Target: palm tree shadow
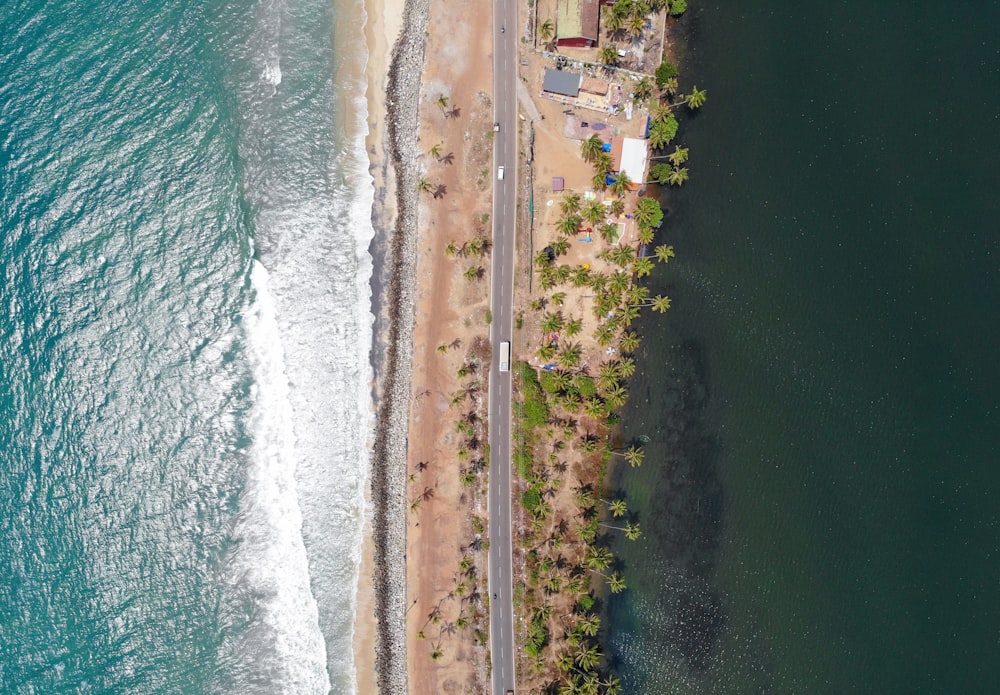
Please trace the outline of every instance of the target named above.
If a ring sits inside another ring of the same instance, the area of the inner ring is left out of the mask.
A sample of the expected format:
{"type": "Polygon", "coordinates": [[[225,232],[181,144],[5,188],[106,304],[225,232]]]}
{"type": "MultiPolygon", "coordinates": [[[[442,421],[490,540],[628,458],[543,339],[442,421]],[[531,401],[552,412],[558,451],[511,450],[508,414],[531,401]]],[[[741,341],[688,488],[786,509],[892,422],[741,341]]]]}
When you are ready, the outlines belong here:
{"type": "Polygon", "coordinates": [[[451,165],[454,163],[455,155],[453,152],[447,153],[449,154],[444,155],[438,159],[438,161],[447,165],[451,165]]]}
{"type": "Polygon", "coordinates": [[[454,105],[446,115],[450,118],[455,119],[459,118],[461,114],[461,108],[454,105]]]}
{"type": "Polygon", "coordinates": [[[434,189],[432,195],[434,199],[439,199],[444,197],[447,193],[447,189],[446,185],[442,184],[438,184],[434,189]]]}

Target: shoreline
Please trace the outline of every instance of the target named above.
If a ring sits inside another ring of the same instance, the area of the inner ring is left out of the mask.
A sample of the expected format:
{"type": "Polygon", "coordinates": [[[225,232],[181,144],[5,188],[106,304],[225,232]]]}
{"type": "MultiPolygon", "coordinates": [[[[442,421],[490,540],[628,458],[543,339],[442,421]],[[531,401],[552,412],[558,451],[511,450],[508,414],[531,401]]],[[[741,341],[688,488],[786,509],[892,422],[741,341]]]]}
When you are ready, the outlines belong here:
{"type": "Polygon", "coordinates": [[[354,645],[358,692],[407,693],[405,621],[406,593],[406,470],[416,277],[417,196],[416,139],[420,88],[429,0],[365,0],[366,20],[365,33],[369,48],[368,79],[369,132],[366,141],[376,193],[371,217],[376,233],[370,249],[376,266],[371,280],[374,323],[372,355],[376,417],[362,556],[357,589],[354,645]],[[397,25],[386,23],[387,17],[400,17],[397,25]],[[374,664],[370,656],[373,644],[374,664]]]}

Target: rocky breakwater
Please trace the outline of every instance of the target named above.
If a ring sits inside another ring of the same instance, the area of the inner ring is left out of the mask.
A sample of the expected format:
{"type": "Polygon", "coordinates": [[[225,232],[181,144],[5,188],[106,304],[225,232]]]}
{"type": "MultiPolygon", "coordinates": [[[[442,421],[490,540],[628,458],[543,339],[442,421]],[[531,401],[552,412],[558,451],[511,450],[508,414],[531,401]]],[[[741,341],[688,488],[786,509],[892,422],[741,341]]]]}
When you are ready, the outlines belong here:
{"type": "Polygon", "coordinates": [[[388,334],[374,444],[372,471],[373,532],[377,633],[376,673],[379,692],[383,695],[407,693],[405,621],[406,601],[406,479],[409,403],[411,389],[418,225],[418,148],[417,144],[420,86],[423,67],[429,0],[406,0],[402,31],[393,49],[388,81],[387,116],[388,152],[394,169],[397,215],[387,260],[391,269],[385,306],[388,334]]]}

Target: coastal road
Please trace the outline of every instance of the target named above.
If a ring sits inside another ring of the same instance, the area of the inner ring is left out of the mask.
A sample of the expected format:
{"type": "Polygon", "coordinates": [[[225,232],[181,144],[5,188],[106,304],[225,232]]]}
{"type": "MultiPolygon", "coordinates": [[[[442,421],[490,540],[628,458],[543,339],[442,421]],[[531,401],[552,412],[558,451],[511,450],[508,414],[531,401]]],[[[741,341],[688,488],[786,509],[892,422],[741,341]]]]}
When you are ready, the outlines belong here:
{"type": "Polygon", "coordinates": [[[516,4],[511,0],[494,0],[494,98],[495,120],[500,130],[494,133],[494,152],[493,241],[491,279],[491,342],[493,354],[489,384],[489,434],[490,458],[488,503],[490,516],[489,541],[490,641],[493,695],[503,695],[509,690],[515,690],[512,581],[511,470],[511,373],[499,371],[500,342],[512,340],[513,324],[513,289],[515,226],[517,191],[517,36],[516,4]],[[504,169],[503,178],[498,174],[501,165],[504,169]]]}

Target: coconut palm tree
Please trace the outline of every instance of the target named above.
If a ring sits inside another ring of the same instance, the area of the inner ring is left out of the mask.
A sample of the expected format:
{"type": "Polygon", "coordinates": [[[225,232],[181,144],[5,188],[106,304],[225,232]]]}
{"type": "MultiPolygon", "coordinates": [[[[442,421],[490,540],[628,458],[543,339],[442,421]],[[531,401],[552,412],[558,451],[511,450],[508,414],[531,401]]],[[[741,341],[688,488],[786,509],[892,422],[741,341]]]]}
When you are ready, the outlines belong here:
{"type": "Polygon", "coordinates": [[[672,153],[667,157],[673,165],[678,166],[684,163],[688,160],[688,156],[689,152],[688,148],[684,148],[679,145],[677,145],[672,153]]]}
{"type": "Polygon", "coordinates": [[[607,216],[607,208],[600,202],[595,199],[587,203],[581,211],[582,217],[592,225],[595,225],[607,216]]]}
{"type": "Polygon", "coordinates": [[[602,150],[595,158],[593,163],[596,171],[604,173],[607,173],[611,171],[613,164],[613,160],[611,154],[602,150]]]}
{"type": "Polygon", "coordinates": [[[610,260],[617,265],[624,268],[627,267],[635,261],[635,250],[630,246],[618,246],[613,249],[610,254],[610,260]]]}
{"type": "Polygon", "coordinates": [[[614,518],[622,518],[627,512],[627,505],[625,501],[620,499],[609,501],[608,506],[609,510],[614,518]]]}
{"type": "Polygon", "coordinates": [[[614,573],[608,577],[609,587],[612,592],[616,594],[624,591],[627,587],[625,580],[617,573],[614,573]]]}
{"type": "Polygon", "coordinates": [[[602,191],[606,189],[607,187],[606,173],[602,171],[598,171],[593,175],[590,186],[596,190],[602,191]]]}
{"type": "Polygon", "coordinates": [[[688,180],[689,175],[687,167],[680,167],[674,169],[668,179],[669,183],[672,185],[680,186],[688,180]]]}
{"type": "Polygon", "coordinates": [[[585,562],[589,569],[597,571],[601,571],[608,568],[611,564],[614,558],[611,552],[608,548],[601,546],[590,546],[587,551],[585,562]]]}
{"type": "Polygon", "coordinates": [[[707,90],[698,90],[697,86],[692,86],[692,92],[686,98],[686,103],[689,109],[695,110],[704,105],[707,100],[707,90]]]}
{"type": "Polygon", "coordinates": [[[668,114],[665,120],[654,120],[651,125],[648,140],[650,147],[659,150],[663,149],[672,141],[676,134],[679,125],[672,114],[668,114]]]}
{"type": "Polygon", "coordinates": [[[438,97],[435,102],[441,109],[443,114],[447,115],[447,108],[449,104],[449,98],[442,93],[438,97]]]}
{"type": "Polygon", "coordinates": [[[628,540],[637,540],[641,535],[640,524],[626,521],[624,531],[625,535],[628,540]]]}
{"type": "Polygon", "coordinates": [[[423,193],[427,193],[431,191],[433,187],[429,179],[425,177],[421,177],[418,182],[418,190],[423,193]]]}
{"type": "Polygon", "coordinates": [[[641,466],[644,459],[644,451],[640,448],[633,445],[627,449],[623,455],[633,468],[641,466]]]}
{"type": "Polygon", "coordinates": [[[553,37],[555,28],[551,19],[546,19],[539,27],[538,32],[543,41],[548,42],[553,37]]]}
{"type": "MultiPolygon", "coordinates": [[[[594,134],[581,142],[581,154],[584,160],[589,163],[593,161],[602,150],[603,146],[603,142],[598,135],[594,134]]],[[[579,199],[577,195],[577,202],[579,205],[579,199]]]]}
{"type": "Polygon", "coordinates": [[[580,216],[576,214],[571,214],[560,218],[556,225],[556,231],[564,236],[576,234],[582,221],[580,216]]]}
{"type": "Polygon", "coordinates": [[[607,405],[612,409],[617,408],[624,404],[627,397],[627,391],[621,384],[615,384],[612,388],[608,389],[605,394],[605,400],[607,405]]]}
{"type": "Polygon", "coordinates": [[[579,667],[585,670],[591,670],[599,664],[603,656],[602,652],[595,645],[589,644],[583,644],[580,649],[575,655],[574,659],[579,667]]]}
{"type": "Polygon", "coordinates": [[[634,38],[638,38],[642,36],[646,21],[644,16],[638,14],[634,14],[627,19],[625,24],[629,32],[634,38]]]}
{"type": "Polygon", "coordinates": [[[574,273],[571,279],[572,284],[576,287],[581,287],[587,285],[590,279],[590,272],[589,268],[582,266],[578,266],[574,271],[574,273]]]}
{"type": "Polygon", "coordinates": [[[439,159],[442,149],[442,144],[438,143],[431,147],[429,151],[429,154],[436,159],[439,159]]]}
{"type": "Polygon", "coordinates": [[[623,200],[618,198],[612,200],[609,209],[611,216],[619,217],[624,214],[625,208],[625,204],[623,200]]]}
{"type": "Polygon", "coordinates": [[[656,258],[663,263],[668,263],[670,258],[676,257],[675,256],[674,248],[670,245],[663,244],[656,247],[655,252],[656,258]]]}
{"type": "Polygon", "coordinates": [[[652,243],[654,236],[654,229],[651,227],[640,227],[637,234],[638,244],[645,245],[652,243]]]}
{"type": "Polygon", "coordinates": [[[651,228],[656,227],[662,222],[663,214],[662,210],[658,202],[653,198],[645,197],[639,199],[636,204],[634,215],[636,222],[639,227],[647,227],[651,228]]]}
{"type": "Polygon", "coordinates": [[[600,226],[599,230],[601,238],[607,243],[611,244],[617,242],[619,235],[619,228],[617,224],[608,222],[600,226]]]}
{"type": "Polygon", "coordinates": [[[579,343],[571,343],[567,342],[558,352],[557,359],[565,368],[570,369],[576,368],[579,364],[582,356],[582,349],[579,343]]]}
{"type": "Polygon", "coordinates": [[[653,261],[648,257],[636,258],[633,264],[633,271],[639,278],[650,275],[654,267],[655,267],[653,261]]]}
{"type": "Polygon", "coordinates": [[[570,243],[567,239],[563,238],[554,242],[550,245],[552,249],[556,256],[561,256],[568,252],[570,247],[570,243]]]}
{"type": "Polygon", "coordinates": [[[583,616],[577,625],[577,627],[583,635],[590,636],[592,637],[597,635],[600,629],[601,621],[600,616],[594,613],[590,613],[583,616]]]}
{"type": "Polygon", "coordinates": [[[572,319],[566,323],[565,329],[566,335],[572,337],[580,334],[583,329],[583,323],[581,319],[572,319]]]}
{"type": "Polygon", "coordinates": [[[544,315],[540,325],[541,330],[546,334],[556,332],[562,329],[565,324],[565,320],[561,312],[557,311],[558,312],[548,312],[544,315]]]}
{"type": "Polygon", "coordinates": [[[653,311],[660,313],[664,313],[671,308],[671,301],[668,296],[656,295],[650,304],[653,311]]]}
{"type": "Polygon", "coordinates": [[[634,359],[630,357],[621,357],[615,364],[615,372],[622,378],[628,378],[634,375],[636,368],[634,359]]]}
{"type": "MultiPolygon", "coordinates": [[[[581,204],[581,199],[579,194],[575,193],[570,193],[565,195],[560,203],[561,211],[564,216],[576,215],[580,210],[581,204]]],[[[596,135],[592,137],[597,137],[596,135]]]]}
{"type": "Polygon", "coordinates": [[[603,63],[604,65],[612,67],[617,66],[619,57],[617,52],[617,48],[612,44],[607,44],[601,48],[598,54],[599,62],[603,63]]]}
{"type": "Polygon", "coordinates": [[[648,76],[644,76],[634,83],[632,92],[634,100],[638,102],[644,101],[648,99],[652,96],[654,86],[652,81],[648,76]]]}
{"type": "Polygon", "coordinates": [[[619,347],[622,352],[634,353],[638,348],[641,343],[641,340],[635,332],[630,331],[623,334],[619,343],[619,347]]]}
{"type": "Polygon", "coordinates": [[[633,183],[626,172],[622,171],[618,173],[618,174],[615,180],[610,187],[611,191],[616,195],[623,196],[629,191],[632,184],[633,183]]]}
{"type": "Polygon", "coordinates": [[[649,294],[649,289],[642,285],[635,284],[627,290],[625,294],[625,301],[631,305],[643,305],[645,304],[649,294]]]}

